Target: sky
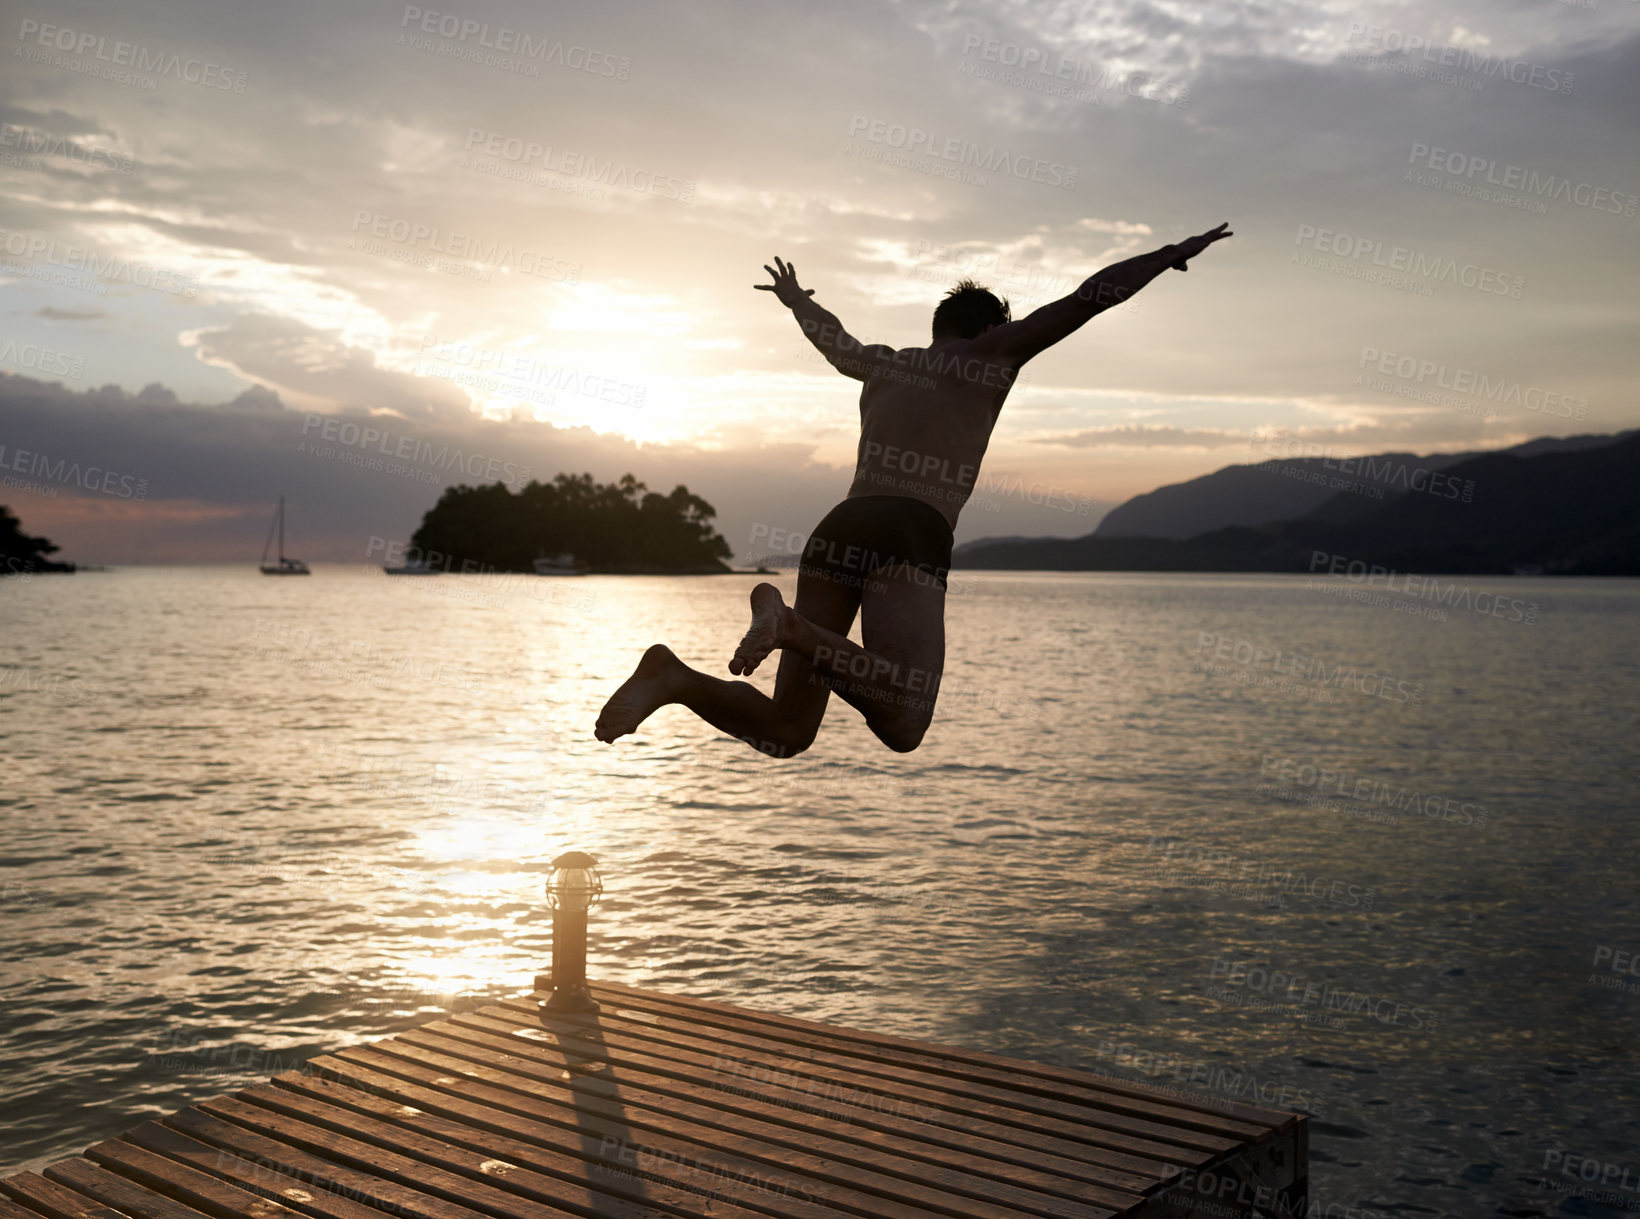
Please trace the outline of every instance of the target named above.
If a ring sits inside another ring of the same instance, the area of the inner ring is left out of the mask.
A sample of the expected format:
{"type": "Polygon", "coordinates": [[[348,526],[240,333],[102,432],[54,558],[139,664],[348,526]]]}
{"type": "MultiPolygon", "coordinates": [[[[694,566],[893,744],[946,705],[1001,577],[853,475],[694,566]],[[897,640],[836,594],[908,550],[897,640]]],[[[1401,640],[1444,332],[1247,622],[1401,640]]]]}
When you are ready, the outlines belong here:
{"type": "Polygon", "coordinates": [[[183,0],[163,6],[4,0],[0,126],[0,501],[81,562],[249,561],[259,554],[275,499],[289,496],[292,552],[315,561],[361,561],[410,534],[445,486],[584,471],[608,481],[630,471],[662,492],[681,482],[717,506],[719,527],[741,559],[787,550],[848,488],[857,438],[859,385],[824,366],[771,294],[752,290],[777,253],[863,341],[920,345],[942,291],[967,274],[1009,297],[1019,317],[1112,262],[1229,221],[1236,235],[1035,360],[1009,399],[957,537],[1085,534],[1114,503],[1230,464],[1304,452],[1465,451],[1640,425],[1632,384],[1640,310],[1640,1],[1626,0],[1369,3],[972,3],[956,0],[567,5],[479,0],[443,8],[364,1],[183,0]]]}

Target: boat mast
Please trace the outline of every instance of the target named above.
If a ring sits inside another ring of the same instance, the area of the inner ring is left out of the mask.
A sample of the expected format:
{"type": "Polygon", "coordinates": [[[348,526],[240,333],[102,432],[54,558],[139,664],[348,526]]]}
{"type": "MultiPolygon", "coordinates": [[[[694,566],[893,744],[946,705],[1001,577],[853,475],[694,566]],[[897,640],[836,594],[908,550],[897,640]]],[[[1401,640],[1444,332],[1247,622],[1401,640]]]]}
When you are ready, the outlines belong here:
{"type": "Polygon", "coordinates": [[[279,500],[278,512],[279,558],[280,566],[284,565],[283,543],[284,539],[285,507],[285,499],[282,495],[279,500]]]}
{"type": "Polygon", "coordinates": [[[272,546],[274,538],[274,533],[278,523],[278,514],[276,513],[275,521],[270,522],[270,528],[269,533],[264,545],[264,549],[261,558],[261,563],[266,564],[269,551],[272,546]]]}

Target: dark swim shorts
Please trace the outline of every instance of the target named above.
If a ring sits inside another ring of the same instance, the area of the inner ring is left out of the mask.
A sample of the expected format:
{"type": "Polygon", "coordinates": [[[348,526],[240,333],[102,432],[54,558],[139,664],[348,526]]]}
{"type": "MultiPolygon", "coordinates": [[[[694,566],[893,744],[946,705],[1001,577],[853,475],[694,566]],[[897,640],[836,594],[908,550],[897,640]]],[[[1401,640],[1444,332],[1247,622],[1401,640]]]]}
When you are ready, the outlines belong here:
{"type": "Polygon", "coordinates": [[[830,511],[816,527],[805,546],[798,571],[858,587],[875,571],[906,563],[945,589],[952,558],[953,532],[943,515],[929,503],[903,496],[875,495],[846,498],[830,511]]]}

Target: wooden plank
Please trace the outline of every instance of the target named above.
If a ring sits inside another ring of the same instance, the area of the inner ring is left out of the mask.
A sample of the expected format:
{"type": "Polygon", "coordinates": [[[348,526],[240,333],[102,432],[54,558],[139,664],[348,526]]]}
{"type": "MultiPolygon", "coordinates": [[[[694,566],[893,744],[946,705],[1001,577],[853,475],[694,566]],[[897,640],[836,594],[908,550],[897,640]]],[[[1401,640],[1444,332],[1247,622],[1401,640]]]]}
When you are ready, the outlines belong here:
{"type": "MultiPolygon", "coordinates": [[[[990,1146],[1012,1149],[996,1153],[996,1158],[1025,1157],[1035,1163],[1033,1152],[1082,1169],[1097,1183],[1134,1189],[1166,1175],[1168,1160],[1163,1147],[1160,1156],[1147,1156],[1124,1150],[1070,1143],[1043,1136],[1032,1146],[1007,1141],[1020,1138],[1016,1130],[960,1114],[940,1115],[946,1124],[927,1123],[907,1137],[865,1112],[857,1117],[840,1118],[806,1114],[800,1128],[857,1139],[859,1130],[877,1130],[893,1138],[909,1137],[935,1143],[954,1139],[957,1150],[966,1150],[960,1140],[972,1135],[990,1146]]],[[[564,1078],[566,1060],[544,1051],[534,1065],[518,1058],[512,1041],[470,1033],[465,1037],[449,1037],[417,1030],[373,1045],[369,1049],[414,1063],[428,1062],[444,1074],[475,1074],[519,1095],[556,1099],[571,1086],[564,1078]]],[[[618,1090],[621,1101],[710,1126],[724,1123],[722,1090],[665,1079],[641,1085],[624,1078],[618,1090]]],[[[590,1076],[574,1076],[574,1095],[578,1104],[592,1097],[616,1096],[616,1084],[590,1076]]],[[[798,1124],[790,1109],[770,1104],[754,1113],[777,1123],[798,1124]]],[[[341,1050],[340,1057],[352,1058],[356,1050],[341,1050]]],[[[646,1112],[640,1120],[652,1125],[654,1120],[646,1112]]]]}
{"type": "MultiPolygon", "coordinates": [[[[535,1089],[520,1088],[517,1075],[428,1051],[407,1054],[389,1040],[313,1060],[311,1065],[325,1073],[346,1068],[346,1078],[366,1087],[367,1078],[358,1069],[387,1074],[420,1086],[423,1107],[433,1106],[438,1091],[480,1103],[495,1121],[509,1122],[515,1114],[564,1125],[606,1122],[615,1130],[644,1130],[647,1138],[700,1140],[703,1128],[691,1116],[689,1107],[657,1093],[645,1093],[621,1084],[619,1101],[586,1091],[547,1083],[535,1089]]],[[[1098,1169],[1044,1152],[1034,1157],[1012,1145],[957,1134],[942,1142],[943,1131],[934,1128],[923,1146],[893,1135],[885,1146],[903,1149],[905,1144],[924,1152],[931,1148],[947,1147],[985,1161],[989,1171],[1041,1189],[1054,1176],[1111,1190],[1111,1198],[1129,1201],[1156,1181],[1155,1174],[1098,1169]]],[[[816,1137],[815,1150],[822,1150],[825,1137],[850,1134],[845,1124],[816,1118],[810,1127],[816,1137]]],[[[740,1147],[737,1131],[718,1131],[714,1136],[730,1147],[740,1147]]],[[[783,1165],[796,1166],[784,1157],[795,1154],[776,1148],[783,1165]]],[[[1089,1198],[1106,1199],[1090,1192],[1089,1198]]]]}
{"type": "Polygon", "coordinates": [[[249,1193],[212,1176],[126,1141],[122,1138],[103,1142],[87,1148],[84,1154],[101,1168],[178,1201],[191,1210],[218,1219],[300,1219],[302,1214],[270,1198],[249,1193]]]}
{"type": "MultiPolygon", "coordinates": [[[[270,1168],[300,1182],[302,1190],[324,1189],[350,1200],[409,1219],[486,1219],[479,1211],[428,1194],[372,1172],[320,1157],[213,1116],[197,1106],[165,1117],[164,1124],[199,1141],[227,1150],[244,1160],[270,1168]]],[[[301,1210],[309,1207],[286,1193],[285,1197],[301,1210]]]]}
{"type": "MultiPolygon", "coordinates": [[[[647,1010],[665,1007],[683,1011],[705,1024],[715,1024],[729,1017],[755,1021],[802,1045],[820,1037],[854,1043],[862,1054],[890,1051],[928,1061],[932,1070],[953,1070],[952,1064],[993,1068],[1024,1078],[1104,1090],[1139,1099],[1150,1099],[1211,1114],[1227,1113],[1248,1122],[1279,1128],[1294,1115],[1286,1112],[1205,1096],[1196,1101],[1176,1097],[1143,1083],[1083,1070],[1014,1059],[981,1051],[844,1028],[798,1018],[753,1010],[727,1003],[659,993],[615,982],[591,981],[590,988],[598,1002],[647,1010]]],[[[536,998],[547,997],[538,990],[536,998]]]]}
{"type": "Polygon", "coordinates": [[[154,1122],[146,1122],[121,1136],[120,1140],[175,1162],[179,1171],[191,1171],[200,1177],[219,1180],[226,1186],[249,1196],[272,1200],[313,1219],[380,1219],[381,1210],[324,1188],[313,1181],[292,1177],[266,1164],[239,1156],[221,1147],[208,1145],[154,1122]]]}
{"type": "Polygon", "coordinates": [[[24,1172],[0,1180],[0,1189],[14,1201],[48,1219],[130,1219],[120,1213],[62,1185],[33,1172],[24,1172]]]}
{"type": "MultiPolygon", "coordinates": [[[[567,1014],[552,1020],[551,1028],[566,1022],[609,1035],[612,1031],[671,1046],[724,1056],[730,1050],[739,1061],[766,1064],[774,1060],[805,1063],[814,1076],[828,1070],[844,1070],[897,1087],[909,1084],[943,1090],[1029,1112],[1052,1114],[1077,1120],[1091,1108],[1102,1114],[1115,1114],[1147,1124],[1145,1128],[1197,1132],[1235,1143],[1260,1136],[1270,1127],[1085,1089],[1020,1088],[1002,1072],[973,1067],[960,1076],[931,1073],[920,1064],[907,1066],[849,1052],[800,1045],[734,1030],[707,1030],[698,1026],[684,1027],[669,1020],[650,1023],[600,1013],[593,1016],[567,1014]]],[[[502,1005],[517,1018],[528,1019],[535,1011],[525,1003],[502,1005]]]]}
{"type": "MultiPolygon", "coordinates": [[[[890,1157],[875,1157],[884,1162],[865,1167],[866,1153],[855,1152],[856,1166],[851,1171],[856,1182],[895,1202],[907,1202],[971,1219],[993,1219],[998,1207],[1012,1207],[1024,1214],[1042,1215],[1047,1219],[1108,1219],[1113,1209],[1083,1204],[925,1165],[917,1175],[896,1179],[895,1167],[903,1167],[890,1157]]],[[[468,1152],[434,1140],[357,1115],[273,1089],[251,1089],[238,1095],[289,1114],[303,1121],[349,1130],[384,1147],[411,1149],[420,1160],[451,1167],[465,1159],[475,1166],[483,1161],[482,1153],[468,1152]]],[[[695,1215],[745,1215],[741,1209],[688,1195],[712,1209],[691,1211],[695,1215]]],[[[637,1213],[605,1203],[595,1213],[615,1219],[637,1219],[637,1213]]],[[[509,1169],[504,1178],[507,1187],[522,1189],[535,1174],[509,1169]]]]}
{"type": "MultiPolygon", "coordinates": [[[[421,1137],[470,1153],[469,1164],[508,1163],[523,1171],[507,1171],[500,1180],[505,1187],[563,1204],[564,1182],[599,1196],[606,1193],[695,1216],[720,1216],[724,1219],[753,1219],[753,1212],[735,1203],[734,1197],[703,1182],[698,1192],[669,1183],[660,1173],[670,1174],[671,1165],[659,1165],[651,1179],[622,1185],[628,1169],[618,1155],[602,1156],[603,1135],[594,1144],[589,1136],[553,1129],[555,1146],[533,1146],[510,1135],[488,1134],[465,1122],[425,1111],[420,1098],[402,1095],[378,1096],[347,1083],[292,1073],[275,1078],[279,1087],[250,1089],[239,1096],[304,1121],[351,1134],[364,1140],[427,1158],[421,1137]]],[[[621,1215],[618,1201],[601,1202],[598,1214],[621,1215]]],[[[481,1107],[469,1106],[467,1116],[481,1107]]]]}
{"type": "MultiPolygon", "coordinates": [[[[323,1056],[310,1063],[326,1077],[333,1076],[356,1093],[391,1098],[448,1119],[468,1133],[445,1136],[476,1149],[496,1150],[517,1138],[532,1146],[557,1148],[624,1171],[623,1165],[639,1158],[630,1149],[642,1145],[646,1156],[682,1165],[705,1164],[721,1175],[714,1192],[748,1206],[767,1205],[769,1197],[780,1197],[780,1213],[793,1219],[819,1219],[851,1208],[872,1216],[930,1216],[936,1212],[906,1207],[835,1182],[847,1180],[826,1175],[834,1166],[820,1157],[780,1151],[765,1160],[748,1159],[736,1153],[754,1145],[751,1140],[730,1136],[718,1144],[636,1130],[623,1119],[620,1104],[605,1106],[614,1116],[600,1116],[595,1110],[539,1103],[530,1118],[522,1115],[532,1111],[520,1104],[498,1109],[491,1101],[490,1093],[506,1094],[462,1078],[448,1094],[337,1056],[323,1056]],[[600,1140],[595,1152],[584,1143],[588,1134],[600,1140]],[[504,1133],[509,1139],[485,1138],[483,1131],[504,1133]],[[735,1174],[752,1179],[744,1184],[733,1179],[735,1174]],[[770,1188],[751,1183],[769,1178],[770,1188]],[[805,1199],[817,1195],[826,1205],[805,1199]]],[[[312,1079],[278,1077],[275,1083],[314,1092],[312,1079]]],[[[508,1158],[520,1163],[533,1163],[529,1149],[508,1151],[508,1158]]],[[[350,1106],[357,1101],[342,1093],[335,1102],[350,1106]]],[[[395,1061],[386,1055],[376,1055],[378,1060],[395,1061]]]]}
{"type": "MultiPolygon", "coordinates": [[[[839,1122],[849,1130],[845,1137],[858,1141],[877,1139],[885,1131],[916,1138],[920,1132],[916,1124],[868,1110],[850,1111],[845,1117],[832,1113],[814,1114],[812,1094],[771,1089],[762,1098],[744,1096],[722,1088],[694,1082],[700,1070],[677,1071],[665,1062],[659,1075],[638,1073],[647,1065],[625,1055],[611,1077],[618,1075],[623,1088],[642,1088],[696,1102],[695,1121],[741,1129],[747,1121],[756,1120],[796,1130],[805,1141],[811,1137],[816,1117],[839,1122]]],[[[593,1060],[567,1057],[560,1052],[516,1036],[499,1036],[452,1024],[449,1037],[417,1029],[396,1038],[396,1043],[463,1055],[462,1042],[496,1053],[496,1062],[505,1070],[531,1073],[536,1078],[560,1083],[581,1076],[575,1063],[593,1060]]],[[[1177,1161],[1179,1149],[1117,1134],[1093,1132],[1102,1146],[1144,1157],[1158,1169],[1177,1161]]],[[[1060,1148],[1072,1147],[1090,1158],[1099,1149],[1061,1140],[1060,1148]]],[[[947,1125],[959,1125],[959,1115],[936,1114],[932,1119],[947,1125]]],[[[998,1123],[995,1128],[1019,1142],[1019,1131],[998,1123]]]]}
{"type": "MultiPolygon", "coordinates": [[[[786,1057],[784,1043],[745,1036],[729,1042],[697,1037],[692,1030],[642,1032],[642,1025],[610,1018],[607,1013],[554,1017],[543,1025],[563,1037],[568,1027],[582,1028],[590,1038],[613,1054],[621,1046],[638,1044],[625,1036],[629,1031],[645,1042],[684,1048],[731,1050],[735,1056],[729,1060],[735,1070],[783,1074],[795,1070],[808,1078],[825,1079],[824,1071],[841,1072],[857,1069],[857,1060],[845,1055],[795,1049],[786,1057]],[[807,1070],[792,1061],[799,1058],[807,1070]]],[[[1211,1131],[1221,1140],[1217,1148],[1278,1146],[1290,1143],[1295,1116],[1288,1115],[1286,1127],[1280,1132],[1222,1118],[1209,1121],[1196,1115],[1153,1112],[1156,1107],[1100,1095],[1065,1093],[1068,1099],[1035,1102],[1021,1099],[1003,1087],[984,1086],[960,1089],[960,1095],[988,1097],[995,1103],[1029,1111],[1054,1113],[1073,1121],[1081,1112],[1091,1124],[1116,1124],[1131,1132],[1158,1133],[1159,1123],[1171,1127],[1181,1121],[1186,1129],[1197,1132],[1211,1131]],[[1152,1113],[1140,1123],[1106,1118],[1107,1104],[1127,1114],[1152,1113]],[[1089,1105],[1098,1106],[1098,1113],[1089,1113],[1089,1105]]],[[[920,1095],[911,1090],[928,1077],[913,1068],[889,1068],[871,1076],[895,1086],[900,1095],[920,1095]]],[[[522,1002],[502,1005],[529,1024],[533,1009],[522,1002]]],[[[1202,1161],[1202,1155],[1173,1152],[1172,1159],[1187,1166],[1202,1161]]],[[[1206,1150],[1200,1141],[1179,1138],[1194,1154],[1206,1150]]]]}
{"type": "Polygon", "coordinates": [[[272,1098],[293,1109],[288,1093],[265,1086],[200,1104],[205,1112],[323,1158],[356,1167],[439,1198],[487,1211],[501,1219],[560,1219],[569,1214],[608,1216],[612,1219],[659,1219],[662,1211],[558,1180],[540,1177],[429,1137],[403,1132],[385,1142],[368,1136],[380,1133],[368,1119],[350,1115],[349,1133],[312,1119],[325,1113],[299,1118],[259,1102],[272,1098]]]}
{"type": "MultiPolygon", "coordinates": [[[[1149,1153],[1177,1159],[1180,1147],[1194,1153],[1197,1161],[1236,1147],[1240,1140],[1182,1130],[1153,1122],[1042,1101],[1029,1110],[1015,1108],[992,1090],[964,1088],[940,1079],[925,1087],[905,1083],[897,1088],[898,1097],[934,1108],[967,1112],[1035,1134],[1047,1134],[1071,1141],[1098,1141],[1098,1136],[1112,1132],[1147,1141],[1149,1153]],[[1055,1112],[1042,1111],[1051,1105],[1055,1112]]],[[[544,1026],[569,1053],[600,1059],[616,1055],[621,1063],[641,1063],[646,1072],[698,1079],[703,1072],[720,1075],[720,1059],[708,1053],[654,1046],[606,1029],[593,1041],[582,1027],[553,1019],[544,1026]]],[[[528,1041],[537,1028],[472,1012],[429,1026],[435,1028],[462,1027],[528,1041]]],[[[793,1104],[813,1103],[813,1095],[793,1102],[791,1096],[804,1097],[804,1090],[767,1088],[759,1084],[759,1095],[781,1095],[793,1104]]],[[[838,1082],[795,1069],[791,1074],[829,1086],[838,1082]]],[[[847,1079],[848,1085],[870,1093],[871,1080],[847,1079]]]]}
{"type": "MultiPolygon", "coordinates": [[[[887,1214],[882,1198],[856,1197],[852,1185],[862,1180],[855,1166],[834,1161],[825,1131],[813,1128],[804,1148],[773,1144],[756,1138],[756,1125],[743,1129],[704,1128],[685,1113],[640,1110],[634,1106],[632,1089],[620,1084],[619,1102],[567,1093],[568,1103],[548,1103],[439,1072],[439,1063],[422,1068],[380,1052],[367,1060],[396,1073],[419,1071],[422,1079],[443,1082],[448,1094],[393,1078],[346,1059],[326,1060],[325,1068],[343,1072],[358,1086],[386,1086],[400,1095],[413,1095],[421,1106],[442,1105],[466,1121],[490,1121],[523,1137],[551,1137],[541,1122],[562,1125],[568,1129],[609,1130],[629,1140],[639,1134],[649,1144],[675,1149],[678,1154],[695,1154],[707,1146],[717,1155],[738,1155],[767,1172],[772,1170],[809,1175],[818,1190],[823,1180],[832,1186],[826,1197],[829,1204],[841,1208],[867,1201],[869,1214],[887,1214]],[[451,1094],[483,1101],[482,1106],[468,1105],[451,1094]],[[529,1123],[520,1114],[542,1119],[529,1123]]],[[[1088,1182],[1059,1178],[1025,1167],[1005,1166],[1009,1183],[1111,1206],[1128,1206],[1137,1195],[1136,1189],[1110,1190],[1088,1182]]]]}
{"type": "Polygon", "coordinates": [[[69,1159],[46,1168],[43,1175],[55,1182],[137,1219],[201,1219],[200,1214],[182,1203],[111,1172],[86,1159],[69,1159]]]}
{"type": "MultiPolygon", "coordinates": [[[[712,1007],[710,1020],[664,996],[641,992],[629,1001],[607,1004],[602,1012],[585,1016],[606,1027],[612,1019],[632,1031],[750,1045],[768,1052],[804,1056],[844,1055],[861,1071],[898,1079],[907,1070],[920,1074],[931,1072],[1019,1093],[1095,1106],[1108,1110],[1235,1139],[1254,1137],[1271,1126],[1271,1112],[1229,1100],[1220,1103],[1205,1094],[1196,1101],[1158,1091],[1135,1095],[1133,1089],[1144,1087],[1096,1075],[1100,1085],[1068,1080],[1047,1080],[1019,1071],[1016,1064],[997,1066],[959,1061],[943,1054],[944,1047],[921,1045],[917,1054],[870,1046],[826,1026],[794,1033],[770,1021],[765,1013],[742,1015],[735,1009],[712,1007]]],[[[533,999],[517,997],[496,1005],[523,1016],[539,1009],[533,999]]]]}
{"type": "Polygon", "coordinates": [[[42,1219],[40,1213],[26,1209],[20,1205],[0,1195],[0,1219],[42,1219]]]}

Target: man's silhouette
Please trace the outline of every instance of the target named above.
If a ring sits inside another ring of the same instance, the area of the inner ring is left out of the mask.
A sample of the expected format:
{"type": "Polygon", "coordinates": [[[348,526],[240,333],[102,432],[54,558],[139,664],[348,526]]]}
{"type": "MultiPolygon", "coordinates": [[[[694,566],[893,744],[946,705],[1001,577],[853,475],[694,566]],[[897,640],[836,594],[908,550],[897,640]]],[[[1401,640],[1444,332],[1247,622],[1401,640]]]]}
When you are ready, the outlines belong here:
{"type": "Polygon", "coordinates": [[[945,587],[957,514],[972,492],[992,430],[1021,366],[1107,308],[1126,300],[1169,267],[1186,271],[1188,261],[1231,232],[1224,226],[1110,266],[1087,279],[1078,290],[1012,322],[1007,303],[968,279],[949,292],[934,311],[932,340],[927,347],[899,349],[860,343],[797,282],[794,267],[776,259],[766,286],[796,317],[809,340],[841,374],[861,381],[861,432],[855,476],[845,499],[820,522],[804,546],[793,607],[767,582],[751,590],[752,623],[728,665],[731,674],[748,675],[775,649],[782,652],[772,697],[743,681],[725,681],[691,669],[661,643],[649,647],[631,677],[607,701],[597,721],[596,736],[605,743],[632,732],[659,707],[679,702],[713,725],[774,757],[794,756],[812,744],[833,690],[862,713],[875,736],[897,753],[917,749],[930,724],[943,668],[945,587]],[[862,645],[846,639],[857,612],[861,615],[862,645]]]}

